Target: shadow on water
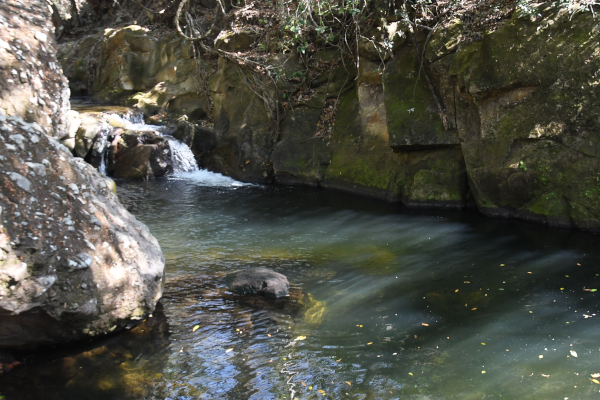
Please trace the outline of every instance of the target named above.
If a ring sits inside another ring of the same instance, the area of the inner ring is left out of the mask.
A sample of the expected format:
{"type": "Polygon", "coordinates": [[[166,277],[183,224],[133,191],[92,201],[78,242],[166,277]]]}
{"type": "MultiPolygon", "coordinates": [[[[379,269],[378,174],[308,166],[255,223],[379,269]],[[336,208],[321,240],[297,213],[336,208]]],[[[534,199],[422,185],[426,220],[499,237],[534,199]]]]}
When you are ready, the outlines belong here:
{"type": "Polygon", "coordinates": [[[170,346],[168,322],[160,302],[152,316],[133,328],[118,334],[114,334],[102,339],[54,349],[49,348],[30,354],[15,355],[24,362],[4,377],[0,376],[0,392],[7,399],[80,399],[84,400],[107,399],[130,399],[151,398],[162,376],[159,372],[165,367],[170,346]]]}
{"type": "Polygon", "coordinates": [[[166,321],[153,328],[139,327],[92,344],[88,348],[63,350],[61,354],[38,354],[0,379],[0,393],[8,398],[222,399],[337,398],[368,399],[479,399],[484,397],[530,399],[597,397],[600,386],[592,375],[600,372],[600,346],[597,341],[600,279],[600,250],[597,235],[506,220],[488,220],[471,211],[406,210],[392,204],[336,193],[309,189],[234,185],[222,177],[119,184],[121,199],[160,241],[167,260],[167,280],[162,301],[166,321]],[[291,283],[291,297],[274,302],[258,297],[233,295],[222,284],[224,274],[245,266],[265,266],[287,275],[291,283]]]}

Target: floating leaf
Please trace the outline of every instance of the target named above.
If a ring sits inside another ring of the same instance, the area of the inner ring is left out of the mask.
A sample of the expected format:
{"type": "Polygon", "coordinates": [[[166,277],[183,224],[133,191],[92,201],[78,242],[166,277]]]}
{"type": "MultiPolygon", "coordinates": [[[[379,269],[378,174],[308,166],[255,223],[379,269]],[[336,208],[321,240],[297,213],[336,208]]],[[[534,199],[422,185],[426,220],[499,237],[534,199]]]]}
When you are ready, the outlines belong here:
{"type": "Polygon", "coordinates": [[[573,350],[570,350],[570,354],[574,357],[578,357],[577,352],[573,350]]]}
{"type": "Polygon", "coordinates": [[[486,345],[486,343],[482,342],[481,345],[486,345]]]}
{"type": "Polygon", "coordinates": [[[370,342],[368,343],[366,344],[369,345],[370,345],[374,342],[370,342]]]}
{"type": "Polygon", "coordinates": [[[305,388],[307,386],[305,382],[301,381],[301,383],[305,388]]]}
{"type": "Polygon", "coordinates": [[[409,372],[409,375],[413,376],[413,373],[411,372],[409,372]]]}
{"type": "Polygon", "coordinates": [[[484,370],[483,369],[482,374],[485,374],[487,372],[484,370]]]}
{"type": "Polygon", "coordinates": [[[598,378],[600,377],[600,373],[594,373],[596,374],[592,374],[590,375],[594,378],[598,378]]]}
{"type": "Polygon", "coordinates": [[[344,382],[349,385],[350,386],[351,386],[351,382],[347,381],[344,382]]]}
{"type": "Polygon", "coordinates": [[[234,350],[232,349],[234,348],[229,348],[231,349],[228,349],[224,352],[228,353],[234,350]]]}
{"type": "Polygon", "coordinates": [[[544,377],[549,378],[550,376],[551,375],[540,374],[544,377]]]}
{"type": "Polygon", "coordinates": [[[294,340],[301,341],[306,339],[306,336],[299,336],[294,340]]]}
{"type": "Polygon", "coordinates": [[[423,326],[428,326],[430,325],[426,323],[422,323],[423,326]]]}
{"type": "Polygon", "coordinates": [[[539,359],[543,359],[544,356],[543,355],[539,355],[539,359]]]}
{"type": "Polygon", "coordinates": [[[596,292],[598,290],[596,289],[591,289],[588,291],[592,292],[596,292]]]}
{"type": "Polygon", "coordinates": [[[600,384],[600,380],[599,382],[597,379],[590,379],[591,381],[597,384],[600,384]]]}
{"type": "Polygon", "coordinates": [[[456,289],[455,292],[458,292],[459,290],[460,289],[456,289]]]}
{"type": "Polygon", "coordinates": [[[339,362],[343,359],[339,359],[337,360],[335,361],[338,362],[339,362]]]}
{"type": "Polygon", "coordinates": [[[472,308],[471,311],[477,310],[477,308],[472,308]]]}
{"type": "Polygon", "coordinates": [[[325,391],[323,390],[318,390],[318,394],[319,393],[324,395],[325,393],[325,391]]]}
{"type": "Polygon", "coordinates": [[[313,387],[311,386],[309,386],[309,390],[312,390],[313,387]]]}
{"type": "Polygon", "coordinates": [[[532,274],[532,272],[527,272],[528,274],[532,274]]]}
{"type": "Polygon", "coordinates": [[[195,325],[193,328],[192,332],[194,332],[199,329],[200,326],[199,325],[195,325]]]}

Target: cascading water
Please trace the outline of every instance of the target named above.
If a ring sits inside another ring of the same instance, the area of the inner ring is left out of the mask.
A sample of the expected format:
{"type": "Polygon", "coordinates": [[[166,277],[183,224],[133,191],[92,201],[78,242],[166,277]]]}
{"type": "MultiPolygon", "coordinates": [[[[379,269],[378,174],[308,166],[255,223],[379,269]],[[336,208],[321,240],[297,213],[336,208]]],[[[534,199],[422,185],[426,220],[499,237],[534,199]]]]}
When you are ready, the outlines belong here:
{"type": "Polygon", "coordinates": [[[114,126],[120,126],[127,130],[153,132],[167,139],[170,147],[174,174],[199,171],[194,155],[188,146],[171,135],[172,129],[166,126],[148,125],[144,123],[142,113],[133,112],[129,112],[122,114],[107,113],[104,117],[104,124],[101,132],[94,145],[94,148],[101,157],[99,172],[106,174],[106,162],[108,147],[107,143],[114,126]]]}

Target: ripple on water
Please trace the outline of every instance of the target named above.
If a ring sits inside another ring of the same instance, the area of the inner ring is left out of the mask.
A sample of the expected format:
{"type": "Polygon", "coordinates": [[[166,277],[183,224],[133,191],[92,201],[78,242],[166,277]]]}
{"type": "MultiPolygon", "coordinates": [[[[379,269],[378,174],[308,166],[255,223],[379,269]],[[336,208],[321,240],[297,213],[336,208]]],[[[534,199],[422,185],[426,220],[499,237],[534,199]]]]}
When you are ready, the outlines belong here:
{"type": "Polygon", "coordinates": [[[468,212],[407,211],[385,203],[317,190],[240,185],[230,178],[200,171],[163,180],[119,184],[119,194],[159,240],[167,260],[167,279],[162,305],[164,309],[139,327],[81,347],[34,355],[27,364],[0,378],[0,394],[15,398],[214,399],[344,398],[363,399],[465,399],[498,396],[521,399],[588,398],[600,390],[589,378],[598,371],[597,321],[600,317],[597,292],[585,290],[600,287],[598,264],[600,257],[596,235],[541,227],[513,221],[489,220],[468,212]],[[222,284],[224,274],[245,266],[265,266],[287,275],[292,285],[290,298],[275,301],[232,294],[222,284]]]}

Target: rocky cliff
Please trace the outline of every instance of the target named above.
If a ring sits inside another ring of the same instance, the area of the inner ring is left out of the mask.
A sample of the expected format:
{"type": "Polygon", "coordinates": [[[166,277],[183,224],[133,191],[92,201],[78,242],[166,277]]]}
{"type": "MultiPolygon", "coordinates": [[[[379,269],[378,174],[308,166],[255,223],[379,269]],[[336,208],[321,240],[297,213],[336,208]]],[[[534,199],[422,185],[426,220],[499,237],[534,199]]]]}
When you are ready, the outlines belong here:
{"type": "MultiPolygon", "coordinates": [[[[528,15],[515,13],[503,25],[474,42],[461,40],[468,32],[459,19],[430,34],[396,27],[400,34],[393,44],[393,57],[382,56],[375,41],[360,44],[360,64],[345,61],[333,48],[321,47],[303,58],[302,64],[294,51],[283,54],[272,52],[267,64],[275,66],[285,79],[269,89],[282,107],[273,108],[269,99],[247,75],[248,69],[223,52],[207,82],[212,98],[213,133],[193,124],[210,111],[198,89],[190,85],[192,78],[203,80],[196,67],[200,64],[185,40],[174,35],[162,40],[136,26],[96,34],[103,38],[101,56],[96,59],[98,72],[85,89],[102,101],[110,91],[119,92],[116,97],[154,113],[161,108],[187,117],[188,124],[180,133],[195,150],[201,166],[247,181],[333,188],[398,201],[410,206],[461,208],[473,204],[486,215],[527,219],[552,225],[600,230],[600,166],[598,162],[600,117],[598,113],[599,21],[591,12],[572,13],[547,3],[528,15]],[[288,83],[304,73],[307,63],[320,68],[321,74],[306,80],[290,98],[280,94],[290,92],[288,83]],[[186,101],[196,105],[182,107],[186,101]],[[169,43],[167,53],[162,43],[169,43]]],[[[215,44],[242,52],[253,46],[245,33],[221,33],[215,44]]],[[[74,49],[84,49],[91,38],[63,45],[63,67],[74,72],[74,49]]],[[[75,72],[68,77],[73,82],[80,78],[75,72]]],[[[91,57],[85,51],[76,57],[91,57]]]]}

